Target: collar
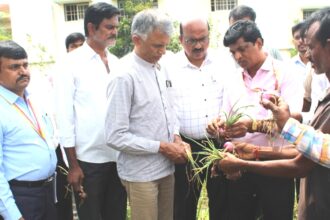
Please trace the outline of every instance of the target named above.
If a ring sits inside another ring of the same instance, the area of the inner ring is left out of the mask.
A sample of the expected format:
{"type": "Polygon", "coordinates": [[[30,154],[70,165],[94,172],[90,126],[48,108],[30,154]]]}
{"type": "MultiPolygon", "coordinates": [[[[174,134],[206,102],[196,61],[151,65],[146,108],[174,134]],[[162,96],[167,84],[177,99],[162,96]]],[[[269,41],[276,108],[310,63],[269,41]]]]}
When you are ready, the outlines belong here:
{"type": "MultiPolygon", "coordinates": [[[[267,55],[267,57],[262,65],[257,71],[256,75],[259,74],[260,74],[260,72],[264,73],[268,73],[272,71],[273,69],[273,64],[275,60],[271,56],[267,55]]],[[[241,67],[238,68],[240,68],[240,72],[246,77],[250,77],[250,76],[247,71],[248,70],[246,70],[241,67]]]]}
{"type": "MultiPolygon", "coordinates": [[[[11,91],[0,85],[0,95],[4,98],[10,103],[13,104],[20,98],[21,98],[21,97],[11,91]]],[[[24,92],[24,96],[27,98],[29,98],[30,94],[26,89],[24,92]]]]}
{"type": "Polygon", "coordinates": [[[208,51],[204,60],[201,66],[202,67],[197,67],[190,62],[185,53],[184,50],[182,50],[179,52],[178,52],[176,57],[178,58],[176,62],[177,62],[177,64],[183,68],[195,68],[199,69],[203,67],[205,65],[207,65],[213,62],[212,61],[208,48],[208,51]]]}
{"type": "Polygon", "coordinates": [[[161,68],[161,67],[159,63],[157,62],[156,64],[150,63],[146,61],[137,55],[135,51],[133,51],[132,54],[133,58],[137,63],[141,65],[145,68],[153,68],[151,69],[157,68],[159,71],[161,68]]]}

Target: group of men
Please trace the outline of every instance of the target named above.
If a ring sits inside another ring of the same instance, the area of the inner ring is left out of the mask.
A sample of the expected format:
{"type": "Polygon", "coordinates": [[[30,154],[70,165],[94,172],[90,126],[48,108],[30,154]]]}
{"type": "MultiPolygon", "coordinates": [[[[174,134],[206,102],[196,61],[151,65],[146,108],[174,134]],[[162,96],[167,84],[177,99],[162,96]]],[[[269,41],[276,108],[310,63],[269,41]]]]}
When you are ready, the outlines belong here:
{"type": "MultiPolygon", "coordinates": [[[[266,219],[292,219],[294,199],[293,177],[308,175],[302,190],[299,209],[301,219],[326,219],[330,214],[324,207],[328,206],[326,189],[328,170],[329,137],[289,118],[288,103],[292,113],[301,111],[303,87],[289,66],[277,59],[271,49],[263,50],[263,38],[255,22],[255,13],[250,7],[238,6],[230,15],[231,25],[224,37],[224,46],[228,48],[237,64],[227,54],[209,50],[210,27],[205,17],[191,16],[180,23],[180,40],[183,50],[163,60],[173,29],[171,19],[157,10],[148,9],[137,13],[132,21],[131,34],[134,50],[119,60],[106,49],[115,44],[119,22],[119,9],[107,3],[100,2],[87,7],[84,20],[85,39],[77,34],[78,42],[70,45],[68,37],[67,49],[73,49],[58,66],[54,82],[55,109],[53,113],[43,111],[42,103],[38,103],[28,91],[30,75],[26,51],[13,41],[0,42],[0,149],[0,215],[4,219],[49,220],[54,219],[70,219],[70,207],[68,217],[61,217],[66,203],[56,211],[55,180],[56,159],[55,148],[60,162],[63,154],[59,149],[65,149],[68,165],[67,181],[74,193],[79,219],[83,220],[112,219],[119,220],[126,219],[127,197],[131,211],[131,220],[190,220],[195,219],[201,187],[189,177],[190,168],[187,158],[191,153],[196,160],[196,154],[202,150],[197,143],[204,144],[207,136],[221,149],[220,137],[224,131],[226,138],[234,139],[240,159],[228,153],[219,164],[220,172],[218,176],[211,178],[211,168],[201,174],[201,179],[206,181],[209,200],[209,216],[210,220],[229,219],[255,219],[261,215],[266,219]],[[231,111],[236,106],[251,106],[246,109],[247,118],[243,118],[229,128],[223,127],[224,119],[221,113],[231,111]],[[263,133],[265,129],[262,122],[269,121],[271,114],[265,107],[272,110],[280,132],[283,128],[281,137],[263,133]],[[279,96],[278,105],[265,101],[259,105],[261,92],[270,92],[279,96]],[[294,158],[285,160],[265,161],[247,161],[242,159],[265,159],[294,158]],[[55,130],[59,132],[59,142],[54,138],[55,130]],[[311,150],[314,143],[319,148],[311,150]]],[[[329,80],[330,38],[329,33],[330,11],[327,7],[315,13],[303,24],[306,36],[307,56],[317,73],[325,73],[329,80]]],[[[329,103],[327,95],[320,103],[311,126],[329,134],[327,113],[329,103]]]]}

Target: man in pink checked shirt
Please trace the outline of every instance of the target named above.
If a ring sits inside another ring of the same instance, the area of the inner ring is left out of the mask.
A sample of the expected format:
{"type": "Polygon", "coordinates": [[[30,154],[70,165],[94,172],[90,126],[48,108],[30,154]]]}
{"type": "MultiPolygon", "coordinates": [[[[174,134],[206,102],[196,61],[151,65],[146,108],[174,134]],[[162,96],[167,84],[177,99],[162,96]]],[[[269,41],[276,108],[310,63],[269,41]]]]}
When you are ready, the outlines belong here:
{"type": "MultiPolygon", "coordinates": [[[[221,169],[225,172],[230,173],[240,170],[272,176],[291,177],[299,176],[304,177],[301,181],[300,195],[298,209],[298,219],[303,220],[317,220],[329,219],[330,213],[329,207],[330,203],[329,181],[330,173],[330,155],[329,151],[330,143],[330,103],[329,105],[330,96],[329,89],[326,95],[319,103],[315,113],[314,117],[309,126],[301,124],[290,117],[290,112],[288,107],[280,97],[277,106],[269,102],[262,102],[265,107],[271,109],[282,137],[294,144],[300,153],[293,159],[269,161],[245,161],[228,154],[226,158],[220,162],[221,169]]],[[[330,7],[319,10],[314,13],[307,19],[305,24],[306,36],[305,41],[308,48],[307,55],[309,59],[315,67],[315,71],[318,75],[324,72],[330,81],[330,34],[329,30],[330,20],[330,7]]]]}
{"type": "MultiPolygon", "coordinates": [[[[300,84],[297,84],[289,66],[280,61],[276,60],[263,51],[263,45],[264,41],[258,28],[254,22],[245,20],[241,20],[234,23],[227,31],[224,37],[224,45],[229,48],[234,58],[241,68],[238,69],[236,74],[231,74],[227,86],[224,91],[223,111],[228,113],[232,108],[247,106],[251,106],[244,109],[244,113],[256,120],[268,119],[271,118],[271,114],[259,104],[260,96],[261,92],[266,92],[278,94],[288,102],[293,111],[300,111],[302,104],[302,89],[300,84]]],[[[279,220],[291,220],[293,215],[294,193],[294,183],[293,179],[286,179],[266,176],[250,173],[244,173],[240,179],[233,181],[229,181],[228,188],[229,219],[242,220],[253,220],[261,215],[268,220],[279,220]]],[[[226,133],[226,136],[233,140],[237,141],[250,143],[259,146],[267,146],[271,145],[274,151],[280,151],[286,143],[282,138],[256,132],[251,125],[251,123],[244,123],[251,120],[241,120],[231,131],[226,133]]],[[[220,116],[215,122],[215,127],[222,123],[226,117],[220,116]]],[[[208,132],[215,134],[209,127],[208,132]]]]}

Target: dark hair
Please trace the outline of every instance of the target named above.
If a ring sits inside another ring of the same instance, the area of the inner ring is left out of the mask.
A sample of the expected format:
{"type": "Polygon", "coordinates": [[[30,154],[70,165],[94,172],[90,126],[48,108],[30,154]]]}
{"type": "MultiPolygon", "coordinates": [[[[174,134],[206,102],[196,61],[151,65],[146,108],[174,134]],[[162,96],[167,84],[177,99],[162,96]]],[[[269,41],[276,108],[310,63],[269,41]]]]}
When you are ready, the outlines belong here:
{"type": "Polygon", "coordinates": [[[320,22],[320,26],[318,30],[315,34],[315,38],[320,41],[320,42],[324,47],[329,37],[330,39],[330,7],[326,7],[326,8],[321,9],[313,13],[306,19],[304,28],[305,32],[310,28],[310,26],[316,22],[320,22]]]}
{"type": "Polygon", "coordinates": [[[239,20],[236,22],[231,26],[229,28],[226,32],[224,38],[223,42],[224,46],[228,47],[230,45],[235,43],[239,38],[243,37],[244,41],[247,42],[255,43],[258,38],[259,38],[263,41],[262,35],[261,35],[260,31],[255,23],[255,22],[247,20],[239,20]]]}
{"type": "Polygon", "coordinates": [[[295,32],[300,31],[300,33],[303,28],[304,30],[304,21],[303,21],[301,22],[300,22],[296,24],[291,28],[292,32],[292,36],[293,36],[295,32]]]}
{"type": "Polygon", "coordinates": [[[248,17],[253,21],[255,22],[256,18],[256,14],[254,10],[250,7],[245,5],[240,5],[238,6],[237,6],[233,9],[230,11],[229,16],[229,21],[231,18],[235,21],[241,20],[242,19],[246,17],[248,17]]]}
{"type": "Polygon", "coordinates": [[[117,8],[110,4],[103,2],[100,2],[93,4],[88,7],[85,12],[84,22],[84,26],[85,34],[88,38],[89,32],[88,34],[87,24],[90,23],[94,24],[97,30],[97,27],[98,29],[100,23],[106,18],[107,19],[112,18],[112,17],[120,14],[120,12],[117,8]]]}
{"type": "Polygon", "coordinates": [[[28,57],[26,52],[24,48],[19,45],[15,42],[10,40],[6,41],[0,41],[0,57],[3,57],[17,60],[20,59],[24,59],[28,57]]]}
{"type": "Polygon", "coordinates": [[[84,42],[85,41],[85,37],[82,33],[76,32],[70,34],[66,37],[65,41],[66,49],[69,49],[69,45],[78,41],[79,41],[79,40],[84,42]]]}

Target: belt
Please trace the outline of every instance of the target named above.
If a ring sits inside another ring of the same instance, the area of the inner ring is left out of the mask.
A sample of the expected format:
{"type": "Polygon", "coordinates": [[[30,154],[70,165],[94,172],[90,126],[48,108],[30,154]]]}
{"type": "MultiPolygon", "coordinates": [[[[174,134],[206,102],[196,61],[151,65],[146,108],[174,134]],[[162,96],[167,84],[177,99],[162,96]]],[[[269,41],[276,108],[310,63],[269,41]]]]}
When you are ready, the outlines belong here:
{"type": "Polygon", "coordinates": [[[53,182],[54,178],[55,178],[53,174],[52,176],[48,177],[47,179],[35,181],[26,181],[16,180],[14,179],[9,181],[9,185],[11,186],[28,187],[41,187],[46,186],[53,182]]]}

